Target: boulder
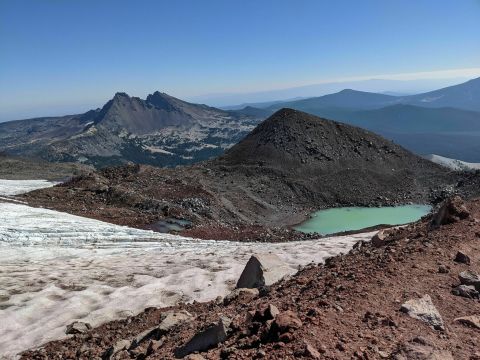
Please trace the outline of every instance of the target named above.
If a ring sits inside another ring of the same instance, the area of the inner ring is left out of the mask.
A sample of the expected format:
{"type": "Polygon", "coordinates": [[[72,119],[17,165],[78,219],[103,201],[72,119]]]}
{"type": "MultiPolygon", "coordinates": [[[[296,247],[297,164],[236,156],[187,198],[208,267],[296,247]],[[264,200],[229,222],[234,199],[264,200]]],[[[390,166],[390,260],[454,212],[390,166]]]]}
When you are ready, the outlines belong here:
{"type": "Polygon", "coordinates": [[[226,305],[230,304],[234,300],[238,299],[243,303],[247,303],[259,296],[259,290],[255,288],[237,288],[230,293],[223,299],[223,303],[226,305]]]}
{"type": "Polygon", "coordinates": [[[68,335],[69,334],[81,334],[86,332],[90,330],[91,329],[91,325],[88,323],[76,321],[66,327],[66,329],[65,333],[68,335]]]}
{"type": "Polygon", "coordinates": [[[444,323],[442,318],[440,314],[434,305],[429,295],[426,295],[419,299],[412,299],[406,302],[402,305],[400,310],[405,313],[411,317],[422,321],[437,330],[444,330],[444,323]]]}
{"type": "Polygon", "coordinates": [[[466,265],[470,265],[471,261],[469,257],[469,256],[464,253],[460,251],[458,251],[454,259],[455,262],[466,264],[466,265]]]}
{"type": "Polygon", "coordinates": [[[454,321],[480,330],[480,315],[470,315],[472,316],[468,316],[457,318],[454,321]]]}
{"type": "Polygon", "coordinates": [[[385,230],[381,230],[375,234],[372,238],[371,242],[373,246],[378,248],[379,247],[384,246],[386,243],[386,239],[388,236],[387,232],[385,230]]]}
{"type": "Polygon", "coordinates": [[[251,256],[244,269],[236,285],[237,288],[260,288],[264,286],[269,286],[277,282],[287,275],[294,274],[295,270],[286,265],[276,254],[256,254],[251,256]]]}
{"type": "Polygon", "coordinates": [[[231,321],[230,319],[222,316],[217,324],[211,326],[193,336],[186,344],[180,347],[175,350],[175,357],[182,358],[192,353],[197,352],[205,351],[226,340],[228,335],[228,332],[231,321]]]}
{"type": "Polygon", "coordinates": [[[480,292],[476,291],[474,286],[463,285],[459,285],[452,290],[452,294],[458,296],[474,299],[480,297],[480,292]]]}
{"type": "Polygon", "coordinates": [[[459,278],[462,285],[473,286],[474,286],[477,291],[480,291],[480,275],[479,275],[472,271],[470,270],[466,270],[468,271],[464,271],[459,274],[459,278]]]}
{"type": "Polygon", "coordinates": [[[470,215],[470,213],[466,206],[466,205],[462,198],[458,196],[455,196],[448,199],[443,203],[439,209],[433,216],[430,223],[430,229],[434,229],[440,226],[452,223],[468,218],[470,215]]]}

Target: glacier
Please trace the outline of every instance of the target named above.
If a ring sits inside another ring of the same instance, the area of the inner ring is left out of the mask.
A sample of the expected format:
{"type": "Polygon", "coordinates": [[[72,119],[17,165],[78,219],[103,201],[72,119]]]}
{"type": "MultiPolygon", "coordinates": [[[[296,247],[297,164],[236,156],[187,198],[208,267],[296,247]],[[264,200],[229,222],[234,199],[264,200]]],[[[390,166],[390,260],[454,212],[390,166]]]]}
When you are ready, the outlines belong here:
{"type": "Polygon", "coordinates": [[[273,252],[293,268],[309,264],[323,262],[325,258],[347,252],[359,240],[369,241],[374,233],[367,233],[288,243],[249,243],[195,239],[120,226],[43,208],[35,208],[12,200],[11,195],[54,184],[43,180],[27,181],[0,181],[0,271],[0,357],[8,359],[15,358],[20,351],[40,346],[46,342],[65,337],[65,326],[76,320],[88,322],[95,326],[108,321],[133,315],[150,306],[161,307],[173,305],[179,302],[206,301],[225,295],[234,288],[237,279],[251,254],[273,252]]]}

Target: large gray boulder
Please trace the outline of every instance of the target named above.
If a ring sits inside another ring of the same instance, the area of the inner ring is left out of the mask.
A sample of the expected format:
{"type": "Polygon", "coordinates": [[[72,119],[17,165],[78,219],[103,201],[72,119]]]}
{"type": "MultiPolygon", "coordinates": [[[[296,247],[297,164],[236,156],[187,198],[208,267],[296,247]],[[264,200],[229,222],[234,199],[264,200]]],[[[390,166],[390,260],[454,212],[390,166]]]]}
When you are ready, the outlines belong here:
{"type": "Polygon", "coordinates": [[[444,330],[444,323],[442,318],[440,314],[434,305],[429,295],[426,295],[419,299],[413,299],[409,300],[402,305],[400,310],[405,313],[411,317],[422,321],[437,330],[444,330]]]}
{"type": "Polygon", "coordinates": [[[464,271],[459,274],[459,278],[462,285],[473,286],[474,286],[477,291],[480,291],[480,275],[479,275],[472,271],[470,270],[466,270],[468,271],[464,271]]]}
{"type": "Polygon", "coordinates": [[[265,286],[269,286],[277,282],[286,276],[295,273],[295,270],[291,268],[286,264],[275,254],[256,254],[251,256],[244,269],[236,285],[237,288],[259,288],[265,286]]]}
{"type": "Polygon", "coordinates": [[[228,331],[230,326],[231,320],[228,318],[221,316],[219,322],[209,327],[193,336],[186,344],[180,347],[175,350],[175,357],[182,358],[186,356],[195,352],[200,352],[205,351],[226,340],[228,335],[228,331]]]}

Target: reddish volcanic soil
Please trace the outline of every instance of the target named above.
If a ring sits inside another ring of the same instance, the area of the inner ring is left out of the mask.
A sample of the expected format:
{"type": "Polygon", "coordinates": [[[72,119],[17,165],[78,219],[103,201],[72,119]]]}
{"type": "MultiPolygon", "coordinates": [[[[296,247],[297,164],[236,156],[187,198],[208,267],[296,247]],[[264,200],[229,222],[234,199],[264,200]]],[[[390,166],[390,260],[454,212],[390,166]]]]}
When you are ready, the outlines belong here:
{"type": "MultiPolygon", "coordinates": [[[[121,351],[113,358],[124,359],[172,359],[176,349],[184,344],[202,329],[219,321],[221,315],[232,319],[226,339],[208,350],[190,356],[190,359],[293,359],[297,358],[344,359],[480,359],[480,329],[454,320],[460,317],[480,315],[480,299],[459,296],[452,293],[453,288],[460,285],[459,273],[468,270],[480,273],[480,198],[467,203],[469,214],[458,210],[462,204],[457,204],[454,216],[447,219],[449,223],[432,230],[428,219],[398,230],[391,230],[384,242],[375,247],[370,243],[358,244],[349,254],[329,259],[326,264],[301,269],[297,274],[268,288],[263,288],[258,296],[241,296],[227,305],[220,301],[179,305],[174,310],[185,309],[195,317],[158,336],[148,339],[133,351],[121,351]],[[399,310],[407,300],[417,300],[427,294],[443,319],[445,329],[437,330],[399,310]],[[460,251],[470,258],[469,264],[456,255],[460,251]],[[276,316],[274,308],[264,310],[268,305],[273,305],[280,311],[276,316]]],[[[167,309],[147,309],[142,313],[124,320],[112,322],[63,340],[49,343],[39,350],[24,352],[22,359],[93,359],[102,357],[112,345],[120,340],[130,340],[146,329],[159,324],[167,309]]]]}

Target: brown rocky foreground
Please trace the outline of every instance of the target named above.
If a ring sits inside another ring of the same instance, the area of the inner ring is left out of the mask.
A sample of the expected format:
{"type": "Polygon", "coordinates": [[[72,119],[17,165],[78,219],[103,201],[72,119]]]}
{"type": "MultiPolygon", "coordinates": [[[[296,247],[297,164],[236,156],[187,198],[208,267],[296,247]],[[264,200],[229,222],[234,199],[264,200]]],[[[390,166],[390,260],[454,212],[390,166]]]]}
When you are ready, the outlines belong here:
{"type": "Polygon", "coordinates": [[[337,359],[480,359],[480,230],[480,198],[464,204],[457,198],[440,211],[438,215],[401,229],[387,231],[378,235],[373,243],[359,243],[348,254],[329,259],[326,264],[301,269],[298,273],[271,286],[255,283],[261,288],[237,290],[225,299],[205,303],[181,304],[174,308],[162,309],[151,308],[136,316],[108,323],[94,329],[79,323],[69,327],[70,338],[49,343],[39,349],[22,353],[22,359],[171,359],[185,357],[189,359],[292,359],[296,358],[337,359]]]}

